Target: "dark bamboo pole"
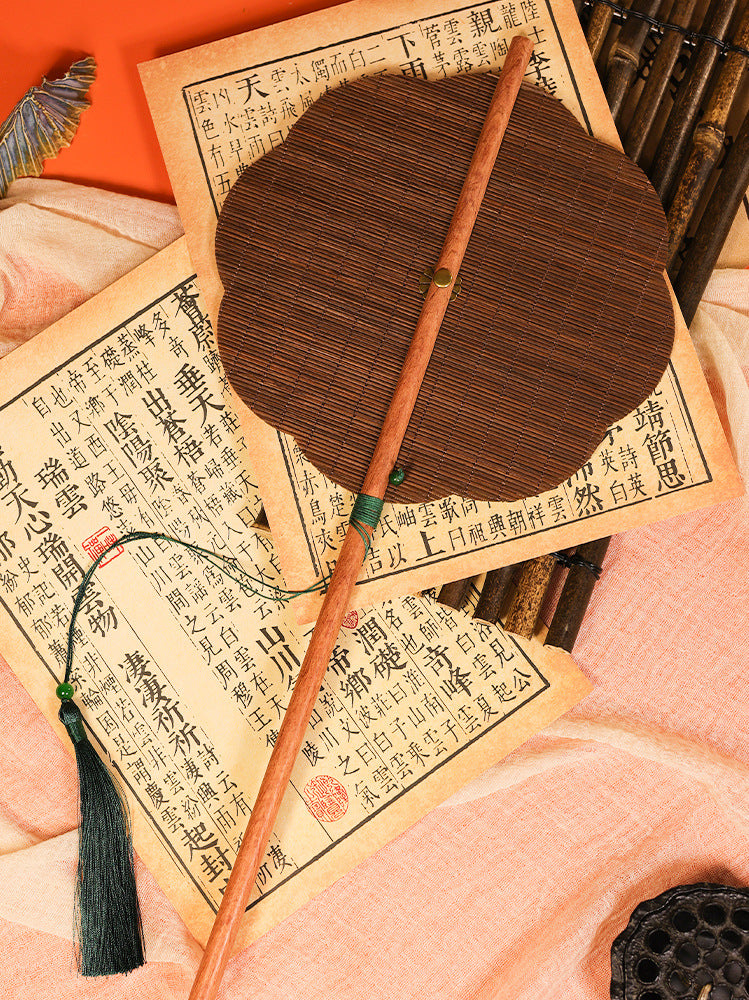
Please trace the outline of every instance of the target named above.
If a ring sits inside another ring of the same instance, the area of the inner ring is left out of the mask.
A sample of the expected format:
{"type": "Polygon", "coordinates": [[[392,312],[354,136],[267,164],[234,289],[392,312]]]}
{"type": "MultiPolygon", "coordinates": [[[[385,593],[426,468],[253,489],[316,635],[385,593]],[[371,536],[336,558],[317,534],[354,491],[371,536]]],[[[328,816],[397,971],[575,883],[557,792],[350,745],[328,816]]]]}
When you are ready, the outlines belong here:
{"type": "Polygon", "coordinates": [[[510,565],[495,570],[489,571],[486,576],[473,617],[490,623],[497,623],[500,618],[502,605],[510,585],[516,565],[510,565]]]}
{"type": "MultiPolygon", "coordinates": [[[[668,214],[669,238],[668,266],[670,273],[674,274],[678,251],[698,203],[722,150],[726,135],[726,124],[730,110],[746,69],[747,57],[738,52],[731,52],[727,57],[717,79],[706,110],[695,130],[692,148],[668,214]]],[[[733,43],[740,47],[749,47],[749,3],[744,10],[733,43]]]]}
{"type": "MultiPolygon", "coordinates": [[[[644,85],[624,141],[624,151],[634,162],[639,163],[646,143],[683,44],[683,35],[673,30],[668,30],[660,42],[648,76],[644,85]]],[[[690,23],[697,0],[675,0],[670,16],[670,22],[685,27],[690,23]]]]}
{"type": "MultiPolygon", "coordinates": [[[[720,52],[719,47],[707,39],[703,39],[696,50],[678,90],[674,104],[667,120],[651,170],[650,179],[664,206],[668,207],[669,195],[677,174],[679,163],[692,138],[693,128],[720,52]]],[[[705,33],[722,41],[725,36],[737,5],[737,0],[713,0],[704,23],[705,33]]]]}
{"type": "Polygon", "coordinates": [[[443,585],[440,590],[437,599],[440,604],[457,610],[461,608],[467,597],[470,589],[472,577],[450,582],[443,585]]]}
{"type": "Polygon", "coordinates": [[[706,207],[699,225],[677,277],[674,289],[686,322],[690,324],[740,205],[749,185],[749,114],[747,114],[729,152],[717,183],[706,207]]]}
{"type": "MultiPolygon", "coordinates": [[[[360,531],[351,526],[347,533],[258,794],[190,995],[190,1000],[214,1000],[217,993],[275,821],[297,757],[352,593],[367,551],[360,531]]],[[[430,286],[362,487],[362,494],[382,499],[387,488],[450,297],[533,47],[531,40],[517,35],[512,41],[435,269],[435,280],[441,272],[445,283],[434,281],[430,286]]]]}
{"type": "Polygon", "coordinates": [[[641,50],[650,27],[646,20],[631,15],[635,13],[641,13],[652,17],[657,15],[664,19],[671,7],[671,0],[634,0],[631,11],[624,24],[610,56],[605,90],[610,109],[615,121],[619,120],[626,95],[637,74],[641,50]]]}
{"type": "Polygon", "coordinates": [[[545,644],[561,648],[571,653],[583,620],[611,538],[607,537],[586,543],[580,546],[572,558],[572,562],[546,637],[545,644]]]}
{"type": "MultiPolygon", "coordinates": [[[[598,60],[613,20],[614,10],[606,4],[599,3],[593,5],[586,32],[586,40],[594,62],[598,60]]],[[[630,3],[626,2],[623,6],[628,7],[630,3]]]]}

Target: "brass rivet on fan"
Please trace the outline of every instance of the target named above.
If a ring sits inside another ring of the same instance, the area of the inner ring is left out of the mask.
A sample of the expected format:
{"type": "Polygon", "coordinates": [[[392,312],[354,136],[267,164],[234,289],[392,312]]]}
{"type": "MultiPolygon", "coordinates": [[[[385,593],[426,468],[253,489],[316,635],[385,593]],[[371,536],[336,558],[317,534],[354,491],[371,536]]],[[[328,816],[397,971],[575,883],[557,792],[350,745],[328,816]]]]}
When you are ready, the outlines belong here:
{"type": "MultiPolygon", "coordinates": [[[[445,287],[436,281],[433,269],[429,266],[419,275],[418,284],[421,295],[425,298],[433,279],[439,287],[445,287]]],[[[451,303],[460,294],[461,288],[461,275],[457,274],[450,296],[451,303]]],[[[447,269],[444,269],[448,274],[447,269]]]]}

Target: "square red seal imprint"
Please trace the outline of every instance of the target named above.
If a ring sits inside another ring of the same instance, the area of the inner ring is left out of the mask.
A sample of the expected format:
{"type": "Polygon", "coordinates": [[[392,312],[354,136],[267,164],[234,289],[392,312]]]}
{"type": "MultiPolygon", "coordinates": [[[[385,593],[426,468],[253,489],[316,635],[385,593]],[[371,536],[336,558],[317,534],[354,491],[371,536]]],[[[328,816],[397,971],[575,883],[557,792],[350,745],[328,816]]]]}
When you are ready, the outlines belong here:
{"type": "MultiPolygon", "coordinates": [[[[94,561],[111,545],[117,541],[117,537],[113,531],[108,526],[101,529],[83,541],[82,546],[90,558],[94,561]]],[[[103,566],[118,556],[123,550],[123,546],[119,545],[113,549],[101,561],[98,566],[103,566]]]]}
{"type": "Polygon", "coordinates": [[[345,787],[335,778],[328,775],[319,775],[312,778],[304,787],[303,794],[309,811],[319,820],[327,822],[333,822],[343,817],[347,810],[348,804],[348,797],[345,787]]]}
{"type": "Polygon", "coordinates": [[[359,617],[357,611],[353,610],[347,613],[342,622],[342,626],[349,629],[354,629],[358,626],[359,617]]]}

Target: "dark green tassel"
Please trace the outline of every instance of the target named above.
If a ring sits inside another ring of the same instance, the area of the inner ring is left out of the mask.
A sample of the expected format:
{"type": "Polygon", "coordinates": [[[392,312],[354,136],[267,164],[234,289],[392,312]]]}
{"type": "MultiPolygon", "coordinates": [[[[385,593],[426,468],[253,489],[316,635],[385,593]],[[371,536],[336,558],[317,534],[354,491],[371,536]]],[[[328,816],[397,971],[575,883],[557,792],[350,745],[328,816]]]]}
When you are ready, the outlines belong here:
{"type": "Polygon", "coordinates": [[[74,690],[71,682],[76,618],[81,608],[87,587],[102,560],[113,550],[127,543],[154,539],[184,546],[206,559],[241,586],[244,593],[263,593],[253,588],[259,584],[269,589],[271,598],[283,603],[298,595],[324,590],[328,577],[302,591],[287,591],[250,576],[229,557],[158,532],[134,531],[115,539],[102,550],[84,575],[76,593],[69,628],[64,680],[55,692],[62,702],[59,715],[73,743],[77,761],[80,789],[79,859],[76,886],[76,929],[79,971],[87,977],[129,972],[145,963],[141,919],[135,883],[131,834],[128,809],[116,783],[88,739],[80,711],[73,702],[74,690]]]}
{"type": "Polygon", "coordinates": [[[131,834],[128,810],[111,775],[88,739],[80,711],[72,701],[72,687],[67,683],[57,689],[62,700],[59,716],[73,743],[77,762],[80,790],[79,857],[76,884],[76,928],[79,970],[85,976],[98,976],[130,972],[144,963],[141,917],[136,889],[131,834]]]}

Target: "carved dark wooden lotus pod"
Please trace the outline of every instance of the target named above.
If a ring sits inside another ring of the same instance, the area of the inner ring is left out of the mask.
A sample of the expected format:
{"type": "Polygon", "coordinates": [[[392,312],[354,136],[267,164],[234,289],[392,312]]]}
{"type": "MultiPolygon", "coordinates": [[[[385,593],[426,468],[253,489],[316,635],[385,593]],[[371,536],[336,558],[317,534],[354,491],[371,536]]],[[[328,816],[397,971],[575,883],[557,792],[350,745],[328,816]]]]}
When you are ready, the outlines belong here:
{"type": "Polygon", "coordinates": [[[635,909],[626,928],[613,942],[611,957],[612,971],[611,1000],[695,1000],[706,985],[711,983],[710,1000],[745,1000],[749,995],[749,891],[706,882],[672,888],[654,899],[643,902],[635,909]]]}
{"type": "MultiPolygon", "coordinates": [[[[537,494],[565,480],[589,458],[611,424],[638,406],[659,382],[671,350],[674,324],[670,295],[663,277],[667,228],[657,197],[640,170],[615,150],[591,139],[561,104],[533,87],[522,87],[461,269],[462,291],[449,307],[399,457],[407,477],[388,499],[415,503],[454,493],[479,499],[509,500],[537,494]]],[[[294,126],[284,144],[242,173],[221,210],[215,252],[225,290],[217,338],[227,374],[236,392],[263,420],[294,436],[305,455],[332,480],[358,493],[421,307],[419,279],[437,260],[497,79],[490,74],[426,83],[387,76],[362,80],[324,95],[294,126]]]]}

